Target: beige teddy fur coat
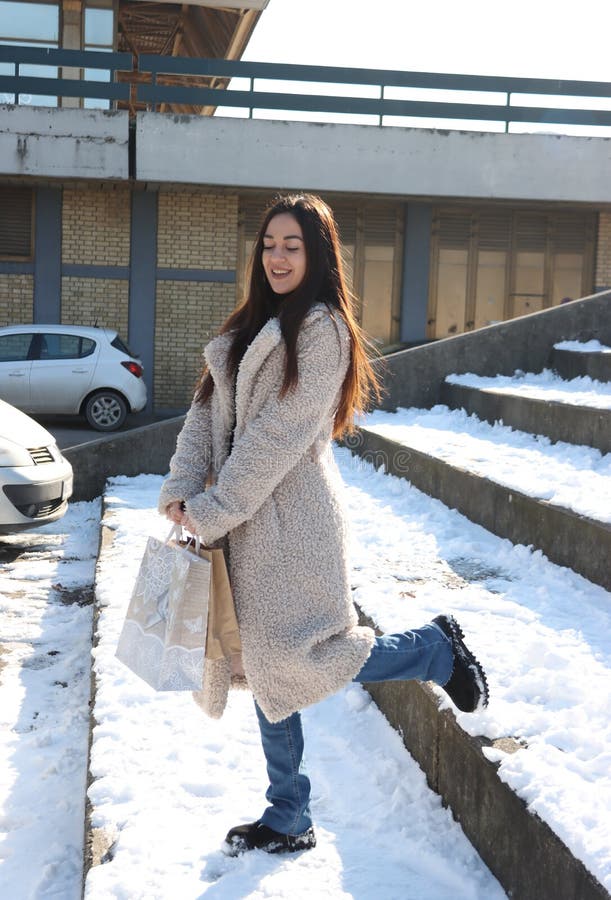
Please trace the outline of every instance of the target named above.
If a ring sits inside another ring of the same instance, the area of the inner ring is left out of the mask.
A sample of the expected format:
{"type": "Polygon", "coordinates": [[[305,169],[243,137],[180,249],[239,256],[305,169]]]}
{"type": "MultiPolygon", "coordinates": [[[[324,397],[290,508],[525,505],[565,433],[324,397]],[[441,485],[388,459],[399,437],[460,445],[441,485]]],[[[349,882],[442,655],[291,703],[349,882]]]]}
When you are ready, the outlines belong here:
{"type": "MultiPolygon", "coordinates": [[[[277,317],[269,320],[246,349],[234,385],[227,375],[227,357],[232,334],[219,335],[208,344],[203,354],[215,384],[213,394],[205,405],[193,403],[180,434],[158,505],[162,513],[173,500],[185,500],[187,515],[196,523],[203,542],[209,546],[228,535],[231,579],[242,644],[242,659],[246,680],[266,718],[274,723],[340,689],[358,673],[370,653],[374,635],[371,629],[358,626],[350,592],[346,526],[340,497],[341,481],[331,450],[332,421],[351,354],[348,330],[341,317],[319,302],[307,313],[297,341],[299,385],[282,398],[278,397],[285,369],[285,347],[277,317]],[[204,491],[205,480],[210,468],[216,479],[214,486],[204,491]],[[227,455],[235,410],[235,433],[231,455],[227,455]]],[[[221,717],[232,677],[228,661],[206,661],[203,691],[195,698],[209,716],[221,717]]]]}

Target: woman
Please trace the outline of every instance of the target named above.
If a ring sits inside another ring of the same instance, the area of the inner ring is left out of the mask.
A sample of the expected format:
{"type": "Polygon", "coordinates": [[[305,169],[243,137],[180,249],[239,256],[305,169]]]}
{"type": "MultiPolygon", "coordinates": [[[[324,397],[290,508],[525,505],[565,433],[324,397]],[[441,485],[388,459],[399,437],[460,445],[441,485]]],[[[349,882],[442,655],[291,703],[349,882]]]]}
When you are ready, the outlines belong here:
{"type": "Polygon", "coordinates": [[[226,547],[242,645],[243,678],[232,674],[230,661],[206,661],[203,691],[195,697],[208,715],[221,716],[230,683],[247,683],[254,696],[270,783],[266,796],[270,804],[258,821],[230,829],[224,849],[233,855],[256,847],[272,853],[313,848],[315,839],[309,807],[310,784],[302,766],[303,740],[299,710],[326,697],[348,683],[414,679],[431,680],[443,686],[457,707],[470,712],[487,704],[488,692],[484,671],[465,645],[457,621],[444,614],[418,630],[377,637],[371,629],[359,626],[351,598],[345,521],[339,497],[339,477],[330,441],[352,427],[354,412],[362,412],[379,384],[365,353],[365,340],[356,322],[343,275],[337,229],[330,209],[315,195],[282,197],[266,212],[254,249],[248,296],[204,350],[206,365],[178,443],[160,499],[160,510],[173,521],[200,535],[205,544],[226,547]]]}

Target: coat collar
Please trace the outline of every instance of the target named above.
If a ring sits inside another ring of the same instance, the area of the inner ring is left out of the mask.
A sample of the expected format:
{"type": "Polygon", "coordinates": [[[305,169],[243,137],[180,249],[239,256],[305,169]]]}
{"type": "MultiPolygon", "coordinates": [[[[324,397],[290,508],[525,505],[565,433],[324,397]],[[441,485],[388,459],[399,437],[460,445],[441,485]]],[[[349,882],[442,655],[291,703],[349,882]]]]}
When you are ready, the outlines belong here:
{"type": "MultiPolygon", "coordinates": [[[[246,386],[254,377],[271,352],[282,342],[282,336],[279,319],[274,317],[268,320],[247,348],[238,369],[235,387],[227,372],[227,360],[232,340],[232,332],[221,334],[211,340],[204,349],[204,357],[213,378],[216,390],[218,389],[227,427],[231,428],[234,420],[236,407],[235,398],[239,407],[241,395],[247,396],[246,386]]],[[[303,323],[310,322],[324,314],[327,308],[324,303],[316,303],[307,313],[303,323]]],[[[242,415],[245,410],[239,410],[242,415]]]]}

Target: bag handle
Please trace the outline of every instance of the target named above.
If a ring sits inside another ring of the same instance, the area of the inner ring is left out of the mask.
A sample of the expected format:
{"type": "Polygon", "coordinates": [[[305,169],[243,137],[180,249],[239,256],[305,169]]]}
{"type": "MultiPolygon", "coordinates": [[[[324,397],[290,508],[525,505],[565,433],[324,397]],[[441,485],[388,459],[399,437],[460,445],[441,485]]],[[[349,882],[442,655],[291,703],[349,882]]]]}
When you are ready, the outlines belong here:
{"type": "MultiPolygon", "coordinates": [[[[175,523],[172,527],[165,541],[167,545],[173,538],[179,544],[184,543],[183,530],[183,526],[175,523]]],[[[185,542],[193,545],[197,554],[199,554],[201,546],[201,539],[199,535],[195,534],[185,542]]]]}

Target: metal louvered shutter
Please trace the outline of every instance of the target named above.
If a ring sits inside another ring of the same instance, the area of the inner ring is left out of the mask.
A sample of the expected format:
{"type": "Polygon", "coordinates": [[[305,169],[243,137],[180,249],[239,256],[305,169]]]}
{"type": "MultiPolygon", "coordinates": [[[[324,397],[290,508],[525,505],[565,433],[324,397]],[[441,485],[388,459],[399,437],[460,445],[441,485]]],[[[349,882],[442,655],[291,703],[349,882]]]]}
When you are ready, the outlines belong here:
{"type": "Polygon", "coordinates": [[[0,187],[0,258],[7,259],[32,259],[32,226],[33,192],[32,188],[8,187],[0,187]]]}
{"type": "Polygon", "coordinates": [[[437,236],[440,248],[447,249],[466,249],[469,245],[472,227],[472,215],[470,211],[439,210],[435,215],[433,226],[434,232],[437,236]]]}
{"type": "Polygon", "coordinates": [[[489,212],[485,211],[480,214],[479,219],[478,246],[480,250],[500,251],[509,249],[511,245],[512,223],[512,216],[511,212],[489,212]]]}
{"type": "Polygon", "coordinates": [[[256,237],[261,224],[266,206],[269,205],[271,199],[269,193],[264,195],[249,195],[241,196],[239,205],[240,217],[241,222],[244,229],[244,234],[246,241],[253,242],[256,237]]]}

